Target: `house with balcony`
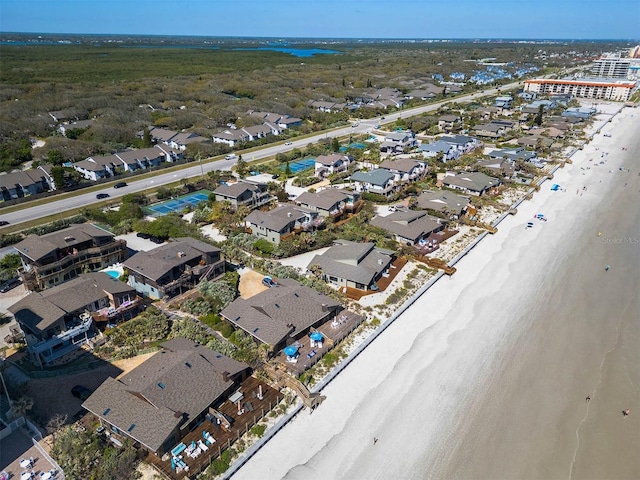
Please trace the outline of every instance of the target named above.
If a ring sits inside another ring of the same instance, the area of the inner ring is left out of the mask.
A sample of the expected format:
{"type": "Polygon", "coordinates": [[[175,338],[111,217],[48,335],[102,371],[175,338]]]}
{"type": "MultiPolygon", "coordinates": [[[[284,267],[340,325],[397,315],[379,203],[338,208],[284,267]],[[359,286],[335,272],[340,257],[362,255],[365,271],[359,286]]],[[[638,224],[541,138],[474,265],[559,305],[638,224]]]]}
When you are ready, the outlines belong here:
{"type": "Polygon", "coordinates": [[[513,104],[513,97],[509,96],[499,96],[495,99],[494,103],[494,107],[507,110],[511,109],[513,104]]]}
{"type": "Polygon", "coordinates": [[[400,184],[404,184],[415,181],[423,177],[427,172],[427,163],[426,161],[414,158],[399,158],[395,159],[386,159],[380,164],[380,168],[383,168],[393,173],[395,177],[394,180],[400,184]]]}
{"type": "Polygon", "coordinates": [[[40,169],[32,169],[19,172],[0,174],[0,192],[4,201],[20,198],[44,192],[49,190],[49,183],[45,171],[40,169]]]}
{"type": "Polygon", "coordinates": [[[124,171],[124,163],[114,155],[105,155],[103,156],[91,156],[84,160],[72,164],[72,168],[78,171],[85,178],[89,180],[95,181],[112,177],[121,171],[124,171]]]}
{"type": "Polygon", "coordinates": [[[244,220],[246,226],[254,236],[264,239],[277,245],[285,238],[287,238],[293,234],[305,231],[312,231],[324,225],[325,217],[321,217],[317,212],[297,205],[283,204],[269,211],[255,210],[250,213],[244,220]]]}
{"type": "Polygon", "coordinates": [[[19,272],[28,290],[42,290],[65,282],[83,273],[100,270],[124,260],[127,252],[125,240],[116,240],[113,234],[89,223],[70,226],[61,230],[43,235],[30,235],[13,247],[18,251],[21,258],[22,265],[19,272]]]}
{"type": "Polygon", "coordinates": [[[357,212],[362,204],[359,193],[341,189],[327,188],[322,190],[314,192],[304,192],[294,200],[296,204],[316,212],[322,217],[337,218],[345,212],[357,212]]]}
{"type": "Polygon", "coordinates": [[[457,146],[441,140],[437,140],[427,144],[425,143],[421,144],[419,148],[420,151],[425,158],[431,158],[435,159],[439,156],[441,156],[441,161],[445,163],[449,161],[457,159],[463,153],[457,147],[457,146]]]}
{"type": "Polygon", "coordinates": [[[343,172],[347,170],[352,161],[351,157],[347,155],[334,153],[335,154],[321,155],[315,158],[315,176],[321,178],[329,175],[335,173],[343,172]]]}
{"type": "Polygon", "coordinates": [[[476,125],[474,128],[474,134],[480,137],[497,138],[503,137],[509,130],[513,128],[514,124],[513,122],[499,121],[492,121],[485,124],[476,125]]]}
{"type": "Polygon", "coordinates": [[[449,188],[462,191],[474,195],[479,196],[491,189],[499,186],[502,182],[497,178],[492,177],[479,172],[466,172],[454,173],[448,172],[442,180],[443,185],[449,188]]]}
{"type": "Polygon", "coordinates": [[[302,125],[303,120],[299,118],[288,116],[290,115],[283,115],[276,113],[267,112],[250,110],[248,113],[251,116],[262,120],[266,124],[279,127],[281,129],[285,129],[302,125]]]}
{"type": "Polygon", "coordinates": [[[517,161],[519,160],[532,163],[536,162],[537,158],[537,153],[534,151],[527,150],[523,147],[515,147],[513,148],[509,148],[494,150],[489,153],[489,157],[493,159],[505,159],[513,161],[517,161]]]}
{"type": "Polygon", "coordinates": [[[33,292],[8,308],[24,333],[28,351],[35,362],[40,366],[61,363],[71,359],[68,355],[88,342],[97,333],[96,322],[114,324],[134,317],[138,312],[142,304],[134,289],[125,283],[102,272],[94,272],[81,275],[63,284],[38,292],[33,292]]]}
{"type": "Polygon", "coordinates": [[[382,152],[400,153],[406,150],[409,150],[417,146],[417,141],[414,133],[410,131],[400,131],[387,134],[384,141],[379,145],[382,152]]]}
{"type": "Polygon", "coordinates": [[[398,242],[409,245],[414,245],[427,237],[432,233],[436,233],[444,229],[445,223],[440,219],[429,215],[424,211],[405,210],[401,211],[397,211],[386,216],[377,216],[371,219],[370,224],[376,227],[381,228],[393,235],[398,242]]]}
{"type": "Polygon", "coordinates": [[[212,139],[214,143],[224,143],[230,146],[230,147],[234,147],[241,143],[250,141],[252,137],[248,133],[241,129],[229,128],[229,129],[216,133],[212,135],[212,139]]]}
{"type": "Polygon", "coordinates": [[[160,457],[169,452],[192,431],[205,420],[212,411],[219,414],[216,409],[233,394],[250,374],[249,366],[185,338],[175,338],[162,344],[162,349],[128,373],[115,379],[109,376],[81,406],[97,417],[109,436],[122,444],[127,438],[141,450],[154,454],[160,457]]]}
{"type": "Polygon", "coordinates": [[[125,261],[123,265],[129,274],[128,284],[138,292],[153,299],[159,299],[181,293],[194,287],[201,279],[214,280],[223,275],[225,271],[225,263],[219,248],[189,237],[181,237],[148,251],[140,251],[125,261]]]}
{"type": "Polygon", "coordinates": [[[388,197],[397,191],[399,187],[395,181],[395,174],[383,168],[379,168],[371,171],[357,171],[349,178],[353,184],[356,192],[361,193],[367,192],[385,196],[388,197]]]}
{"type": "Polygon", "coordinates": [[[333,246],[321,255],[316,255],[307,266],[307,271],[318,269],[322,279],[326,282],[338,287],[348,287],[366,291],[371,290],[377,290],[376,282],[384,275],[389,273],[389,268],[395,257],[395,253],[390,250],[379,248],[373,243],[360,243],[343,240],[336,240],[333,246]],[[310,270],[313,265],[317,266],[310,270]]]}
{"type": "Polygon", "coordinates": [[[263,344],[268,347],[270,355],[274,355],[283,348],[294,343],[309,333],[310,329],[318,327],[336,316],[343,308],[338,302],[323,294],[292,279],[277,279],[277,285],[246,299],[238,298],[221,311],[220,315],[235,328],[240,329],[249,335],[259,344],[263,344]]]}
{"type": "Polygon", "coordinates": [[[449,136],[443,136],[438,140],[448,144],[456,148],[460,155],[472,152],[472,151],[483,146],[483,143],[478,139],[474,137],[463,135],[451,135],[449,136]]]}
{"type": "Polygon", "coordinates": [[[347,107],[347,103],[341,103],[329,101],[311,101],[309,104],[311,108],[320,112],[329,113],[334,113],[342,111],[343,109],[347,107]]]}
{"type": "Polygon", "coordinates": [[[459,129],[462,125],[462,118],[458,115],[441,115],[438,120],[438,127],[441,132],[450,132],[459,129]]]}
{"type": "Polygon", "coordinates": [[[457,194],[447,190],[425,190],[422,194],[417,197],[417,207],[423,210],[430,210],[441,214],[450,219],[457,219],[465,212],[470,202],[470,198],[457,194]]]}
{"type": "Polygon", "coordinates": [[[58,125],[58,130],[63,136],[67,136],[67,132],[71,130],[84,130],[88,129],[94,125],[96,119],[89,119],[87,120],[81,120],[65,123],[58,125]]]}
{"type": "Polygon", "coordinates": [[[228,201],[235,211],[241,206],[245,206],[251,209],[255,209],[270,203],[273,199],[267,188],[267,184],[244,179],[232,184],[225,184],[220,186],[214,191],[216,202],[221,202],[228,201]]]}

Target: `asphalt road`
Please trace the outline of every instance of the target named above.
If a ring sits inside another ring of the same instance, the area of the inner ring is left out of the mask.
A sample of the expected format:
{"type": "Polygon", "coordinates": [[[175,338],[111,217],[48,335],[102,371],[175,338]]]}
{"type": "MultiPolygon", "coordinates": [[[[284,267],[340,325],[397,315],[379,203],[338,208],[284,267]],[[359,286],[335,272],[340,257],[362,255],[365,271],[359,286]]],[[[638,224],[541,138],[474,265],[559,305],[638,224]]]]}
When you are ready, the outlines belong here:
{"type": "MultiPolygon", "coordinates": [[[[342,137],[352,134],[361,134],[372,132],[375,126],[392,123],[401,118],[405,118],[433,111],[450,102],[464,103],[479,98],[498,93],[498,88],[484,90],[485,91],[454,98],[449,98],[437,103],[398,111],[384,115],[384,121],[380,117],[359,121],[357,126],[346,126],[299,140],[293,140],[291,145],[282,144],[267,146],[254,152],[243,154],[244,160],[251,161],[266,158],[297,148],[303,148],[310,143],[315,143],[324,138],[342,137]]],[[[111,198],[118,198],[125,194],[132,193],[172,183],[184,178],[196,177],[213,170],[230,170],[237,160],[221,160],[216,162],[202,163],[193,163],[186,166],[178,172],[160,173],[151,179],[137,180],[133,179],[127,180],[128,186],[117,189],[106,187],[101,191],[109,194],[111,198]]],[[[12,212],[0,214],[0,220],[8,221],[12,225],[18,224],[57,214],[63,217],[66,211],[100,202],[96,198],[96,190],[90,193],[70,194],[53,197],[50,202],[29,208],[28,202],[23,209],[12,212]]],[[[517,87],[520,82],[500,86],[501,90],[506,90],[517,87]]],[[[4,227],[0,227],[1,232],[4,227]]]]}

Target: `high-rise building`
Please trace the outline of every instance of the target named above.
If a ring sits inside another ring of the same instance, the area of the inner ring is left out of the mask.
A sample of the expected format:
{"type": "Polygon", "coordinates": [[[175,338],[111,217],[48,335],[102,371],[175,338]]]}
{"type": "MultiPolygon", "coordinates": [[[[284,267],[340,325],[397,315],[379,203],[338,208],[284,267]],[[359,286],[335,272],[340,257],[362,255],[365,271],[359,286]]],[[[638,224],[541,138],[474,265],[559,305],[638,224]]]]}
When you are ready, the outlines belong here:
{"type": "Polygon", "coordinates": [[[551,95],[566,94],[584,98],[591,98],[622,101],[627,101],[630,97],[636,86],[637,82],[628,80],[612,79],[596,79],[582,78],[580,79],[536,79],[526,80],[524,90],[538,93],[551,95]]]}
{"type": "Polygon", "coordinates": [[[594,62],[591,72],[594,76],[604,78],[628,78],[629,69],[631,62],[629,58],[622,58],[619,56],[604,56],[594,62]]]}

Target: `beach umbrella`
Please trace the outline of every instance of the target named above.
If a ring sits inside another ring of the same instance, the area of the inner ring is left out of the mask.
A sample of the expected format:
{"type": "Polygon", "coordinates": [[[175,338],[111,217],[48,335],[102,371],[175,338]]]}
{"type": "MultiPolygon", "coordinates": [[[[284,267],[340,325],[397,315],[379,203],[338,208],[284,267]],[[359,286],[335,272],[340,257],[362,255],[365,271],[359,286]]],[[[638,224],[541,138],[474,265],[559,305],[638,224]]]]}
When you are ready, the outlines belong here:
{"type": "Polygon", "coordinates": [[[296,355],[298,350],[296,346],[291,345],[286,347],[285,347],[283,351],[288,356],[294,356],[296,355]]]}
{"type": "Polygon", "coordinates": [[[314,341],[318,341],[318,342],[323,340],[323,336],[319,331],[318,333],[317,331],[310,334],[310,338],[314,341]]]}

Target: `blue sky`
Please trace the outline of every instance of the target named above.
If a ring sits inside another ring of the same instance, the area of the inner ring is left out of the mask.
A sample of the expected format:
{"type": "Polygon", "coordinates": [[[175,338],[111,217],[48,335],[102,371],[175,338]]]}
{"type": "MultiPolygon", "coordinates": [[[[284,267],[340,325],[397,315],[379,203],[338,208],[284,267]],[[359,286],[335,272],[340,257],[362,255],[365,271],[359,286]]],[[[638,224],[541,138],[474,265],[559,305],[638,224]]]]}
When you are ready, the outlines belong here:
{"type": "Polygon", "coordinates": [[[17,32],[231,36],[365,38],[555,38],[578,39],[640,39],[640,0],[345,0],[1,0],[0,5],[0,32],[17,32]]]}

